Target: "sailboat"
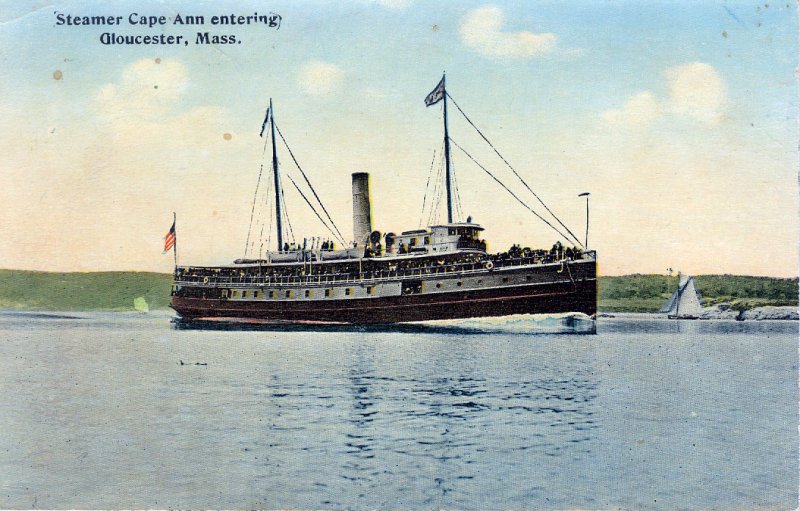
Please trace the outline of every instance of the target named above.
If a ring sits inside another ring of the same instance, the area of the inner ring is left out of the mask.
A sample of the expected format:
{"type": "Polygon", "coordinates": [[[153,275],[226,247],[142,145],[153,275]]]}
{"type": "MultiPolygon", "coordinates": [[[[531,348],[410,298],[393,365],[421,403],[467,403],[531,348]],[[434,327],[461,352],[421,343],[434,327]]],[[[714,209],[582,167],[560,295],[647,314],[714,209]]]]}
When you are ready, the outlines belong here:
{"type": "Polygon", "coordinates": [[[183,322],[218,321],[306,324],[379,324],[539,313],[581,313],[594,317],[597,311],[597,252],[588,249],[552,212],[502,156],[495,151],[553,218],[545,219],[542,210],[534,210],[497,177],[449,138],[447,111],[449,100],[466,116],[445,89],[445,76],[425,99],[426,108],[443,101],[444,130],[440,193],[446,189],[447,222],[395,233],[375,231],[369,195],[369,173],[352,173],[353,239],[345,240],[277,127],[271,100],[261,131],[272,141],[271,178],[266,198],[274,203],[275,247],[221,266],[183,265],[175,267],[171,305],[183,322]],[[557,241],[551,248],[532,249],[515,244],[506,252],[489,253],[483,236],[484,228],[469,217],[459,218],[460,203],[451,160],[451,142],[535,215],[555,230],[570,246],[557,241]],[[287,217],[276,143],[276,131],[304,180],[284,174],[339,243],[314,237],[291,243],[286,237],[293,236],[287,217]],[[303,193],[296,181],[308,183],[311,193],[303,193]]]}
{"type": "Polygon", "coordinates": [[[677,289],[660,310],[661,313],[666,313],[670,319],[698,319],[703,311],[700,294],[696,286],[694,278],[690,276],[686,277],[679,274],[679,284],[677,289]]]}

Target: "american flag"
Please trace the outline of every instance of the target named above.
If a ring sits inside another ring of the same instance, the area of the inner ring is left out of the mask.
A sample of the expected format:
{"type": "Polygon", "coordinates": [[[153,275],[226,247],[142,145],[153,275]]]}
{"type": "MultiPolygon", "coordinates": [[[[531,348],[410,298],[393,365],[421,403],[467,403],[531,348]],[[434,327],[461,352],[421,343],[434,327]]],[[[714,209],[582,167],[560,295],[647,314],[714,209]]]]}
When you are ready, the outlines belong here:
{"type": "Polygon", "coordinates": [[[176,238],[175,220],[165,237],[165,241],[163,253],[165,253],[175,246],[176,238]]]}

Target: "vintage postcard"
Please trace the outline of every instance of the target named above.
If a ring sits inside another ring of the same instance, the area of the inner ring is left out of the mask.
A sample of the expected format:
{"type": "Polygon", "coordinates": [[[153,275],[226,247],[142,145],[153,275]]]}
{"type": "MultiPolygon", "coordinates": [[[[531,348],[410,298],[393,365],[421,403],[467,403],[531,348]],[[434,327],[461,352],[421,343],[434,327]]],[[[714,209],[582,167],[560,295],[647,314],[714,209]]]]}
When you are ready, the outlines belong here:
{"type": "Polygon", "coordinates": [[[798,505],[798,13],[796,3],[735,0],[642,2],[351,0],[338,1],[0,1],[0,218],[0,508],[25,509],[796,509],[798,505]]]}

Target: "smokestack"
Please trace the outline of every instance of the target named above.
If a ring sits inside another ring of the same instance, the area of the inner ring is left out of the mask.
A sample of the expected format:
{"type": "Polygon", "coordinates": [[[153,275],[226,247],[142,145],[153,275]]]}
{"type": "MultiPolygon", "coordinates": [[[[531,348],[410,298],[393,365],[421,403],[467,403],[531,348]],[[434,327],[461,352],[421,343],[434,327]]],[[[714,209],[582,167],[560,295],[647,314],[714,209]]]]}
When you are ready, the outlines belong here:
{"type": "Polygon", "coordinates": [[[353,214],[353,227],[354,239],[359,247],[364,246],[367,236],[371,233],[372,229],[371,208],[369,194],[369,173],[359,172],[352,174],[353,214]]]}

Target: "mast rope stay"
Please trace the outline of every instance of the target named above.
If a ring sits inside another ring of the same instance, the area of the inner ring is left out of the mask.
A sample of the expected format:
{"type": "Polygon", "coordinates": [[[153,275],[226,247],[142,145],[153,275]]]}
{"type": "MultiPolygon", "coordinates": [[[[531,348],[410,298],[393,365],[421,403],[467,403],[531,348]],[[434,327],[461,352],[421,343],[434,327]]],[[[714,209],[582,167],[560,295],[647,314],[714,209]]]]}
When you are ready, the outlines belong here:
{"type": "Polygon", "coordinates": [[[428,192],[430,186],[431,176],[433,174],[433,170],[434,164],[436,160],[436,150],[434,150],[432,159],[427,180],[425,190],[419,224],[418,227],[420,228],[422,227],[422,223],[424,216],[428,192]]]}
{"type": "Polygon", "coordinates": [[[439,222],[439,218],[437,214],[439,210],[441,202],[441,198],[444,185],[443,182],[444,171],[445,165],[444,158],[440,158],[436,176],[434,181],[433,196],[432,202],[430,204],[430,209],[428,217],[428,225],[432,225],[439,222]]]}
{"type": "Polygon", "coordinates": [[[457,174],[455,170],[455,166],[451,154],[451,160],[450,164],[451,168],[451,175],[453,187],[453,201],[455,208],[455,212],[458,218],[464,218],[464,213],[462,207],[462,203],[458,183],[457,174]]]}
{"type": "MultiPolygon", "coordinates": [[[[261,259],[263,254],[264,240],[263,233],[266,222],[265,222],[262,215],[261,219],[261,227],[259,237],[260,244],[259,249],[259,259],[261,259]]],[[[269,204],[272,182],[269,180],[263,207],[269,211],[269,204]]],[[[268,236],[266,242],[268,247],[271,239],[272,225],[272,216],[267,214],[269,221],[269,227],[268,236]]],[[[260,214],[263,215],[263,208],[260,214]]]]}
{"type": "Polygon", "coordinates": [[[256,188],[254,193],[253,202],[251,210],[250,221],[246,241],[244,255],[243,257],[246,258],[249,244],[250,246],[250,239],[253,222],[256,203],[261,180],[264,168],[263,158],[266,153],[266,150],[269,139],[269,135],[265,139],[264,146],[262,152],[262,159],[258,176],[256,188]]]}
{"type": "Polygon", "coordinates": [[[488,139],[479,128],[475,125],[449,93],[446,90],[445,93],[457,108],[462,115],[481,137],[493,150],[497,155],[508,167],[520,181],[530,192],[556,221],[560,224],[582,248],[583,244],[574,234],[555,214],[544,202],[506,159],[488,139]]]}
{"type": "Polygon", "coordinates": [[[550,227],[564,239],[568,240],[569,238],[547,220],[529,206],[523,201],[500,180],[468,153],[464,148],[451,138],[451,142],[460,150],[480,168],[502,187],[515,199],[524,207],[550,227]]]}
{"type": "MultiPolygon", "coordinates": [[[[325,207],[313,186],[297,160],[278,126],[276,124],[276,129],[283,143],[286,147],[290,156],[303,177],[306,183],[332,226],[336,233],[332,233],[344,246],[346,243],[343,236],[325,207]]],[[[306,198],[306,201],[321,221],[322,219],[310,203],[306,198]]],[[[330,227],[323,221],[323,225],[331,231],[330,227]]],[[[293,182],[299,191],[300,191],[299,187],[293,182]]]]}
{"type": "Polygon", "coordinates": [[[287,175],[287,177],[304,200],[312,211],[333,236],[336,238],[344,245],[345,243],[342,238],[338,238],[336,232],[323,220],[321,216],[294,180],[291,176],[287,175]]]}
{"type": "MultiPolygon", "coordinates": [[[[292,243],[296,242],[294,235],[292,226],[289,218],[288,211],[286,207],[286,202],[284,190],[281,185],[280,191],[281,201],[284,205],[283,210],[283,215],[286,221],[287,225],[289,229],[289,235],[292,243]]],[[[279,247],[279,251],[283,251],[283,247],[279,247]]]]}

